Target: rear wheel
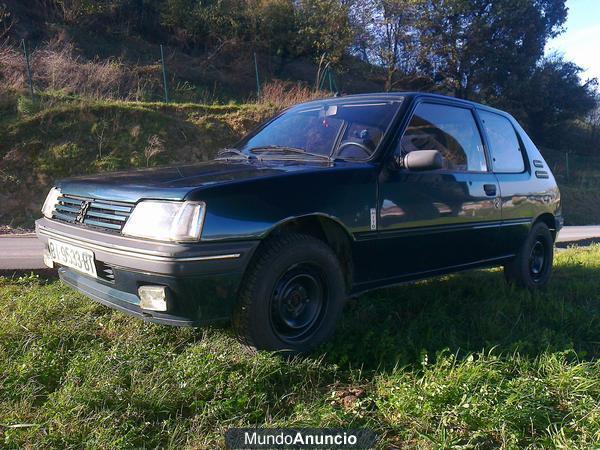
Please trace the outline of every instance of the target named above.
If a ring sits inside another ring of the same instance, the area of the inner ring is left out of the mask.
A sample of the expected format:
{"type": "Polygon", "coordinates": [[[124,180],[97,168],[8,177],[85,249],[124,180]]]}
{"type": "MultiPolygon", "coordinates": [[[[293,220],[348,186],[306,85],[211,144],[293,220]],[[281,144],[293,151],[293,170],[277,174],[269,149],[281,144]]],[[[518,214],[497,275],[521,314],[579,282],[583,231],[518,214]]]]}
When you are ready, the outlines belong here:
{"type": "Polygon", "coordinates": [[[551,276],[553,259],[553,248],[554,244],[552,236],[546,224],[542,222],[539,222],[534,224],[526,240],[513,260],[504,267],[505,277],[509,283],[513,283],[523,288],[532,289],[544,288],[547,284],[551,276]]]}
{"type": "Polygon", "coordinates": [[[344,277],[337,257],[330,247],[312,236],[290,233],[269,238],[262,244],[248,269],[241,286],[238,304],[233,314],[233,325],[241,340],[255,349],[278,350],[290,354],[295,354],[308,352],[326,340],[333,333],[336,323],[342,312],[345,298],[345,288],[344,277]]]}

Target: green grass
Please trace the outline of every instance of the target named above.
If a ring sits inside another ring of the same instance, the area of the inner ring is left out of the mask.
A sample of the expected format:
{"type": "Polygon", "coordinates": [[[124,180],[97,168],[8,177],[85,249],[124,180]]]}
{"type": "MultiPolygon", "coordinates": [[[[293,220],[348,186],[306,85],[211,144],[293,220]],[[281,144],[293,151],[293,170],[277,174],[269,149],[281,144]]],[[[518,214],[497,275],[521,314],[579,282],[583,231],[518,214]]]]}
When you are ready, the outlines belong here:
{"type": "Polygon", "coordinates": [[[379,447],[464,448],[507,448],[538,447],[589,448],[600,444],[600,245],[584,249],[571,249],[558,253],[553,280],[547,292],[532,294],[505,286],[500,270],[477,271],[374,292],[349,303],[334,339],[312,356],[289,362],[269,353],[251,354],[238,344],[229,328],[179,329],[145,323],[99,305],[54,282],[34,278],[0,279],[0,441],[4,447],[52,448],[177,447],[205,448],[222,447],[224,430],[234,426],[305,427],[370,427],[380,435],[379,447]]]}

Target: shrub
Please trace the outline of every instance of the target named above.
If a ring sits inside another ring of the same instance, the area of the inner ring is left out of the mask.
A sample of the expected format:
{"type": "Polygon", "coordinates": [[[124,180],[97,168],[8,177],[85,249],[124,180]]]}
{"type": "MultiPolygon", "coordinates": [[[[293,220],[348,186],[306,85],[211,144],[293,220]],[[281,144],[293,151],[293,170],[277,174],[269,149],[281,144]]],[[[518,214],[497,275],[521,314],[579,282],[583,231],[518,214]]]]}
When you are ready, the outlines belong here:
{"type": "Polygon", "coordinates": [[[38,161],[41,171],[52,174],[57,177],[72,175],[74,173],[86,173],[89,169],[85,161],[86,151],[74,142],[68,142],[61,144],[51,146],[47,152],[41,153],[38,161]]]}
{"type": "Polygon", "coordinates": [[[148,138],[148,143],[144,150],[144,156],[146,160],[146,166],[149,167],[152,159],[157,156],[166,151],[165,150],[164,142],[158,135],[154,134],[148,138]]]}
{"type": "Polygon", "coordinates": [[[19,96],[17,99],[17,110],[20,115],[25,116],[30,116],[36,113],[39,109],[38,105],[34,100],[29,97],[25,96],[19,96]]]}

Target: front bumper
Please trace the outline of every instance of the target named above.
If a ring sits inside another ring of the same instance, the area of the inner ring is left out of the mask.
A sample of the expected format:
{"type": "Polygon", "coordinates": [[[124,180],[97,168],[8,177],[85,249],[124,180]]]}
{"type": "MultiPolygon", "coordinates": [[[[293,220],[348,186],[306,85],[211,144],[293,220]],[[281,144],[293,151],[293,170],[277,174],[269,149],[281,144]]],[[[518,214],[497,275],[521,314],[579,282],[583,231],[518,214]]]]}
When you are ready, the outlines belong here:
{"type": "Polygon", "coordinates": [[[99,277],[93,278],[66,267],[59,267],[59,277],[66,284],[98,302],[148,321],[179,326],[193,326],[229,318],[236,300],[238,288],[247,265],[260,241],[241,241],[222,243],[168,243],[125,237],[120,235],[99,232],[86,228],[42,218],[36,221],[36,233],[47,249],[49,238],[68,243],[93,251],[99,277]],[[138,288],[142,285],[159,285],[168,287],[167,312],[145,311],[139,305],[138,288]],[[110,272],[110,278],[102,277],[110,272]]]}

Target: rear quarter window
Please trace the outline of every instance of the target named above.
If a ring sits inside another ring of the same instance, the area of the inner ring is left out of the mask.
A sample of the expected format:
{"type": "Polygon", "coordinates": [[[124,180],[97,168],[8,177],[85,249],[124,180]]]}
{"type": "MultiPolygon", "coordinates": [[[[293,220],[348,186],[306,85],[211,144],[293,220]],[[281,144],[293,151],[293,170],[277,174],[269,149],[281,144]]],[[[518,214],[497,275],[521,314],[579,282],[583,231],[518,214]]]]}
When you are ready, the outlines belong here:
{"type": "Polygon", "coordinates": [[[492,160],[492,167],[495,172],[510,173],[519,173],[524,171],[525,169],[522,147],[512,123],[505,117],[495,113],[479,110],[478,112],[488,139],[492,160]]]}

